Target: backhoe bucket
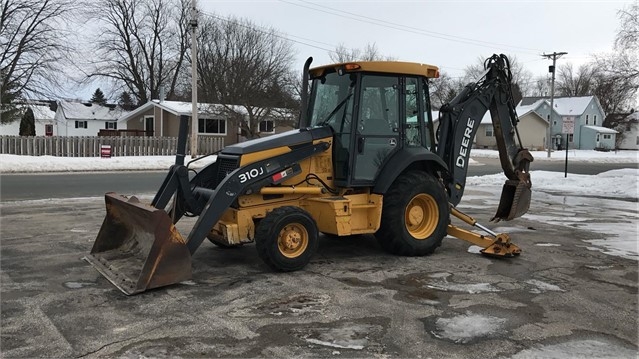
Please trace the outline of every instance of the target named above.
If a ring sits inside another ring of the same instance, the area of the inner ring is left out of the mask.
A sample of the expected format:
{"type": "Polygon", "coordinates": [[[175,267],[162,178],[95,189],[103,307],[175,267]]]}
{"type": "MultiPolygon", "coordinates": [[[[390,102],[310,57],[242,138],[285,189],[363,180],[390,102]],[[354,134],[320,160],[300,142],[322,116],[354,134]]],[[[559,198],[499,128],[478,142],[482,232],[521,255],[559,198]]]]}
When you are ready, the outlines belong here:
{"type": "Polygon", "coordinates": [[[140,203],[136,197],[127,198],[113,193],[106,193],[105,198],[107,213],[89,256],[82,258],[93,266],[112,283],[125,294],[131,295],[155,288],[177,283],[191,278],[191,255],[184,240],[173,224],[171,219],[165,211],[140,203]]]}
{"type": "Polygon", "coordinates": [[[491,221],[510,220],[524,215],[529,210],[531,199],[531,189],[530,182],[519,180],[507,180],[503,187],[500,201],[497,212],[491,221]]]}

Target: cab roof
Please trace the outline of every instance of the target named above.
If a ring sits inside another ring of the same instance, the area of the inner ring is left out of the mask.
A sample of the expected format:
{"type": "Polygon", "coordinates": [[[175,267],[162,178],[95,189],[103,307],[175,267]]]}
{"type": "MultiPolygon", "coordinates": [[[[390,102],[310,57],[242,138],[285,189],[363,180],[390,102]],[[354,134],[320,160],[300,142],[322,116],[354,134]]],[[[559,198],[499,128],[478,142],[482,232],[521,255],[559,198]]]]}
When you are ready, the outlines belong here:
{"type": "Polygon", "coordinates": [[[425,64],[409,62],[391,61],[354,61],[356,62],[351,62],[332,64],[317,67],[309,70],[312,77],[322,76],[328,70],[332,70],[337,71],[341,68],[345,72],[372,72],[394,74],[416,75],[431,78],[435,78],[439,77],[439,69],[437,66],[425,64]]]}

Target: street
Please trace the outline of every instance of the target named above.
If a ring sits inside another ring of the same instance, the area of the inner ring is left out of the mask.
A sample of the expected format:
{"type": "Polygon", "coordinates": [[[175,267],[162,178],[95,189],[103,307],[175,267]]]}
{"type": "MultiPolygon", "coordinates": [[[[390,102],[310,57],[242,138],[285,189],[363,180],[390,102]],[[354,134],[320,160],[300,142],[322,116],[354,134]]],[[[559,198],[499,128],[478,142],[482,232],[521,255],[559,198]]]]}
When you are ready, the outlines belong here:
{"type": "MultiPolygon", "coordinates": [[[[102,196],[107,192],[115,192],[129,195],[154,194],[158,189],[166,175],[166,171],[144,171],[138,172],[126,171],[118,172],[89,172],[26,174],[0,174],[0,202],[54,198],[66,198],[102,196]]],[[[569,173],[592,175],[615,169],[626,168],[637,168],[637,163],[593,163],[575,162],[569,164],[569,173]]],[[[470,164],[468,171],[468,176],[478,176],[503,172],[497,158],[476,158],[477,164],[470,164]]],[[[531,164],[531,171],[538,170],[560,172],[564,172],[564,163],[555,161],[537,161],[531,164]]]]}
{"type": "MultiPolygon", "coordinates": [[[[54,357],[114,357],[137,358],[211,357],[480,358],[586,357],[637,358],[637,309],[638,279],[637,261],[607,254],[591,243],[611,236],[582,226],[587,223],[614,225],[623,233],[636,236],[637,204],[611,199],[596,199],[597,210],[587,199],[566,197],[537,192],[528,215],[509,223],[487,224],[492,230],[508,232],[524,253],[510,260],[481,256],[464,241],[448,237],[431,257],[399,257],[386,254],[371,235],[333,240],[322,236],[318,252],[304,270],[290,273],[274,273],[257,257],[254,244],[227,250],[205,242],[192,257],[193,278],[189,281],[130,297],[125,296],[80,258],[89,253],[104,216],[103,198],[68,199],[9,202],[2,203],[2,244],[0,248],[2,291],[2,356],[9,358],[54,357]],[[563,224],[554,218],[574,218],[573,224],[563,224]]],[[[461,210],[484,221],[493,214],[498,201],[493,191],[467,190],[461,210]]],[[[178,223],[179,232],[187,233],[195,221],[191,217],[178,223]]]]}

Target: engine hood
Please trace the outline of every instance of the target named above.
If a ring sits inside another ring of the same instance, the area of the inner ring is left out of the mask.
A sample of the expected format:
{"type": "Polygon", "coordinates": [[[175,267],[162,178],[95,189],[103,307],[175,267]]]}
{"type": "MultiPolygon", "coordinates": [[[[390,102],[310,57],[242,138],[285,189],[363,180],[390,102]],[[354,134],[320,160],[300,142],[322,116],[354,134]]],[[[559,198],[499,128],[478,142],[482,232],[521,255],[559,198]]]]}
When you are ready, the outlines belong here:
{"type": "Polygon", "coordinates": [[[278,147],[287,146],[293,147],[301,144],[310,143],[315,140],[328,137],[332,137],[332,131],[330,127],[319,127],[315,128],[311,128],[297,129],[261,138],[251,140],[231,145],[224,148],[221,152],[223,154],[236,155],[240,155],[262,151],[278,147]]]}

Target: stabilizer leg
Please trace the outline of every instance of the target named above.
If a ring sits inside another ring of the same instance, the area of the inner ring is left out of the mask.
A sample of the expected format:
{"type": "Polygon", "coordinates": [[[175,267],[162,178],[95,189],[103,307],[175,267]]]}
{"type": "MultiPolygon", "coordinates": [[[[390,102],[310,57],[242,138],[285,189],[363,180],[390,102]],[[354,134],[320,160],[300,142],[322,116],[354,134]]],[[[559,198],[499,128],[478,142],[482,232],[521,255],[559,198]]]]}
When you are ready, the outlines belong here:
{"type": "Polygon", "coordinates": [[[451,224],[448,225],[447,233],[452,236],[469,242],[482,248],[481,253],[489,256],[508,257],[512,257],[521,254],[521,249],[511,242],[509,235],[504,233],[496,233],[480,224],[473,218],[463,213],[451,205],[450,213],[471,226],[478,228],[489,234],[485,235],[466,230],[451,224]]]}

